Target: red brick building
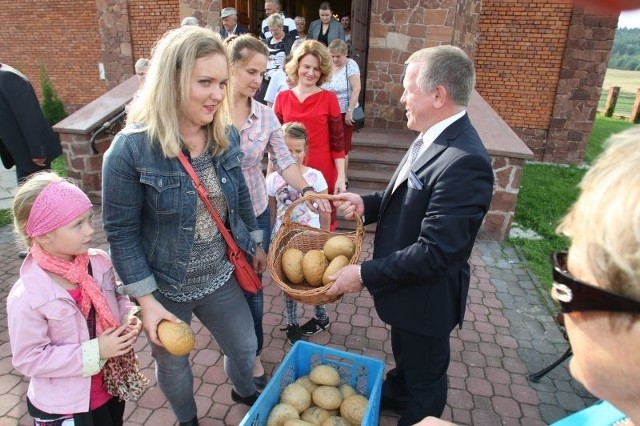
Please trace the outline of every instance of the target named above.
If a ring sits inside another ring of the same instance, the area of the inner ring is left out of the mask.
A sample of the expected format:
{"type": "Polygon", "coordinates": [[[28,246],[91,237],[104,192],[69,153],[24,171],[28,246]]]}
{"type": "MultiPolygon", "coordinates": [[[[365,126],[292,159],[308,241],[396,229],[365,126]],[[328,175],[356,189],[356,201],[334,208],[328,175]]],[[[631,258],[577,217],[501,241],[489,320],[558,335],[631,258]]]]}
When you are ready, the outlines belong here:
{"type": "MultiPolygon", "coordinates": [[[[404,115],[400,106],[402,64],[411,52],[423,47],[441,44],[456,44],[474,56],[478,74],[477,90],[523,140],[539,160],[578,163],[583,160],[619,15],[564,3],[539,0],[352,0],[338,3],[340,8],[351,8],[355,58],[362,68],[368,128],[404,129],[404,115]]],[[[177,26],[183,17],[192,15],[216,29],[219,24],[219,10],[233,4],[240,13],[240,19],[255,29],[262,16],[263,0],[46,0],[23,2],[0,0],[0,59],[24,72],[39,90],[39,67],[44,64],[59,95],[70,111],[85,105],[133,74],[133,64],[138,57],[149,56],[154,41],[168,29],[177,26]]],[[[308,23],[315,18],[318,1],[284,0],[287,15],[305,15],[308,23]]]]}

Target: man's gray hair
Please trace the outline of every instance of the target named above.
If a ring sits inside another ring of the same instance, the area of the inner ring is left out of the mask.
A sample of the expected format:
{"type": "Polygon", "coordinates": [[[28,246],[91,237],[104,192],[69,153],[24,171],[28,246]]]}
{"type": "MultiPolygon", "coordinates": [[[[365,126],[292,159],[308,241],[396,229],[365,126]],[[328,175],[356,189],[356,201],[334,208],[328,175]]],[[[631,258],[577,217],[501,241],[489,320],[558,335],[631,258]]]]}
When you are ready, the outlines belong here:
{"type": "Polygon", "coordinates": [[[281,9],[281,4],[280,0],[266,0],[265,3],[268,2],[272,3],[272,4],[279,12],[281,9]]]}
{"type": "Polygon", "coordinates": [[[200,26],[200,24],[198,18],[191,16],[184,18],[181,23],[181,26],[200,26]]]}
{"type": "Polygon", "coordinates": [[[472,61],[464,51],[457,47],[449,45],[443,45],[434,47],[422,49],[411,55],[405,63],[422,63],[418,76],[417,83],[424,92],[429,92],[440,86],[445,87],[448,97],[458,106],[467,106],[475,84],[475,69],[472,61]]]}

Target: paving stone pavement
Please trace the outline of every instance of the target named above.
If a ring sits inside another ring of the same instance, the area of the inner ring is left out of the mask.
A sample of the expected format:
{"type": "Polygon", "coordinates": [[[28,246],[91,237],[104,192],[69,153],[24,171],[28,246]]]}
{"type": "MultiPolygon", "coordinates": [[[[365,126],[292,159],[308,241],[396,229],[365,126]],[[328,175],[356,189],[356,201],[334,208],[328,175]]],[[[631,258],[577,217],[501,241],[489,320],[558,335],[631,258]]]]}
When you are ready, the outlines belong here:
{"type": "Polygon", "coordinates": [[[0,167],[0,209],[7,209],[11,207],[12,199],[17,189],[16,172],[14,166],[10,169],[5,169],[4,167],[0,167]]]}
{"type": "MultiPolygon", "coordinates": [[[[565,362],[536,384],[529,382],[527,375],[544,367],[559,357],[568,347],[547,306],[552,304],[547,296],[540,291],[515,250],[507,245],[486,241],[478,241],[471,256],[472,279],[465,322],[461,330],[455,330],[451,336],[452,358],[449,374],[450,387],[447,406],[442,417],[462,425],[545,425],[593,402],[588,393],[569,376],[565,362]]],[[[365,290],[358,294],[346,296],[340,301],[327,306],[332,323],[331,328],[308,339],[313,342],[384,360],[388,371],[393,364],[388,327],[377,317],[370,294],[365,290]]],[[[230,395],[231,386],[224,375],[220,350],[207,332],[196,319],[192,325],[196,334],[196,346],[191,355],[195,381],[194,387],[201,426],[238,425],[249,408],[233,402],[230,395]]],[[[0,425],[32,425],[26,409],[25,396],[28,381],[12,368],[6,317],[6,299],[11,286],[17,279],[21,262],[16,255],[19,249],[10,225],[0,229],[0,425]]],[[[143,334],[135,346],[144,373],[152,382],[138,401],[126,403],[125,425],[175,425],[175,419],[165,399],[156,384],[150,348],[143,334]]],[[[264,315],[265,340],[262,358],[268,374],[274,372],[290,347],[286,342],[284,332],[279,329],[283,323],[283,302],[279,288],[266,275],[264,315]]],[[[378,424],[385,426],[397,424],[397,416],[383,411],[378,424]]],[[[372,233],[367,233],[363,247],[362,260],[372,255],[372,233]]],[[[94,238],[94,247],[109,249],[104,234],[98,230],[94,238]]],[[[301,322],[313,314],[313,306],[300,305],[301,322]]],[[[102,228],[98,212],[97,230],[102,228]]]]}

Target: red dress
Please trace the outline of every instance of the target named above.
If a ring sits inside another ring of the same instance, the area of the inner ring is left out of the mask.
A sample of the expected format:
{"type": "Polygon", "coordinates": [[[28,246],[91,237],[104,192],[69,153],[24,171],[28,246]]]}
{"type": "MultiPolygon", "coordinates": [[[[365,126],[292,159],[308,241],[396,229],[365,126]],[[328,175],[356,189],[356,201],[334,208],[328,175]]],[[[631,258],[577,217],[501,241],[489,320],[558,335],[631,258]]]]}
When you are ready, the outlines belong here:
{"type": "MultiPolygon", "coordinates": [[[[334,159],[345,158],[342,117],[339,104],[335,92],[323,90],[308,97],[301,103],[291,89],[278,93],[274,105],[274,111],[281,123],[294,122],[301,122],[306,129],[308,136],[308,152],[306,164],[310,167],[321,171],[327,183],[329,193],[333,195],[338,174],[334,159]]],[[[331,229],[334,230],[337,222],[334,208],[332,212],[331,229]]]]}

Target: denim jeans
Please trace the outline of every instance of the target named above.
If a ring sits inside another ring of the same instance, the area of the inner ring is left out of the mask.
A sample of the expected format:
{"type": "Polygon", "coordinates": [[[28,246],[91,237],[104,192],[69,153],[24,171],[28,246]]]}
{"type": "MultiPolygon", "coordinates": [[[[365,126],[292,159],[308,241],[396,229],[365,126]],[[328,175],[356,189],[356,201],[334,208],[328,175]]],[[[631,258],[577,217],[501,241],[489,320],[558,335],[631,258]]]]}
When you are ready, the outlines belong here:
{"type": "MultiPolygon", "coordinates": [[[[251,330],[251,314],[242,297],[242,292],[232,274],[229,281],[213,293],[193,302],[182,303],[169,300],[157,292],[153,293],[157,300],[168,310],[185,322],[190,323],[193,313],[212,334],[224,355],[224,371],[238,394],[246,397],[254,394],[256,390],[253,378],[253,367],[256,350],[256,340],[251,330]]],[[[171,405],[179,422],[186,422],[195,417],[197,413],[193,390],[193,375],[188,356],[173,356],[163,348],[150,342],[156,363],[156,372],[158,385],[171,405]]]]}
{"type": "MultiPolygon", "coordinates": [[[[263,337],[263,328],[262,321],[264,305],[263,292],[261,289],[257,294],[253,294],[244,292],[245,297],[249,306],[253,320],[258,345],[256,354],[259,355],[263,347],[264,338],[263,337]]],[[[263,248],[266,254],[268,252],[271,236],[270,211],[268,207],[264,212],[257,217],[258,229],[263,231],[263,248]]],[[[262,274],[259,274],[259,278],[262,279],[262,274]]]]}

